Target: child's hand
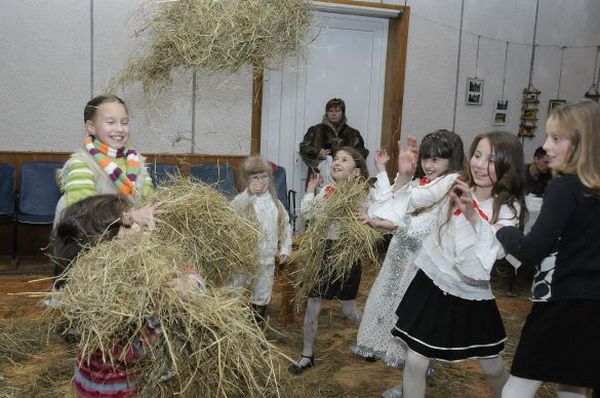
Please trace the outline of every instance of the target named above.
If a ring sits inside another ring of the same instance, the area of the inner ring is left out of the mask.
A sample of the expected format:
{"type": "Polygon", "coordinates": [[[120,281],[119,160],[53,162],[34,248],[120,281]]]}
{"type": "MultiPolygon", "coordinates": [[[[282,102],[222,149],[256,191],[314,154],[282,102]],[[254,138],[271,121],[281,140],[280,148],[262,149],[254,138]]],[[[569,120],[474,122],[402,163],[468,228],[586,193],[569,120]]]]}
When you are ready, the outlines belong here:
{"type": "Polygon", "coordinates": [[[386,149],[382,148],[376,151],[375,158],[375,163],[377,171],[380,172],[386,171],[386,165],[389,160],[390,160],[390,156],[388,154],[386,149]]]}
{"type": "Polygon", "coordinates": [[[152,230],[155,226],[155,221],[154,219],[155,215],[160,214],[161,211],[159,210],[163,203],[156,203],[158,204],[149,205],[139,208],[130,210],[128,213],[134,223],[141,226],[145,226],[152,230]]]}
{"type": "Polygon", "coordinates": [[[450,193],[450,196],[454,204],[460,211],[464,216],[473,226],[477,223],[479,216],[474,206],[474,200],[472,196],[471,190],[467,183],[457,178],[454,183],[453,188],[450,193]]]}
{"type": "Polygon", "coordinates": [[[321,149],[319,152],[319,159],[324,159],[329,155],[331,154],[331,150],[329,149],[321,149]]]}
{"type": "Polygon", "coordinates": [[[366,212],[362,211],[358,211],[354,213],[354,214],[358,222],[362,224],[370,225],[370,221],[371,219],[367,214],[366,212]]]}
{"type": "Polygon", "coordinates": [[[198,294],[199,289],[197,282],[190,278],[174,278],[171,280],[166,282],[167,286],[172,289],[181,297],[183,297],[198,294]]]}
{"type": "Polygon", "coordinates": [[[404,183],[409,182],[416,170],[418,158],[418,148],[416,139],[414,136],[410,136],[407,138],[407,142],[406,146],[402,145],[401,141],[398,141],[398,168],[399,180],[404,183]]]}
{"type": "Polygon", "coordinates": [[[323,180],[323,176],[319,173],[313,173],[311,176],[309,181],[307,185],[306,193],[314,193],[316,189],[316,187],[320,185],[321,184],[323,180]]]}

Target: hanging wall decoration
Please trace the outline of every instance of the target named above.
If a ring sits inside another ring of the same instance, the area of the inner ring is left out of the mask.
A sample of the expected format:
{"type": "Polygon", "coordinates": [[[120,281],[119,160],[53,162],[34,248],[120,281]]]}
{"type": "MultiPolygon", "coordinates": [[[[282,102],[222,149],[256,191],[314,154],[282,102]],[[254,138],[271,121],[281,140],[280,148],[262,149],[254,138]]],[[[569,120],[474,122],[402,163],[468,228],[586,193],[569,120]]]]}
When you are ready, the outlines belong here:
{"type": "Polygon", "coordinates": [[[477,46],[475,68],[475,77],[469,78],[466,79],[466,105],[482,105],[483,93],[483,86],[484,82],[483,79],[478,78],[478,61],[479,55],[480,41],[481,35],[478,35],[477,42],[477,46]]]}
{"type": "Polygon", "coordinates": [[[508,116],[508,110],[509,100],[504,98],[507,64],[509,42],[507,40],[506,44],[504,57],[504,61],[503,78],[501,90],[501,98],[496,101],[496,103],[492,119],[492,124],[496,126],[501,126],[506,125],[508,116]]]}
{"type": "Polygon", "coordinates": [[[555,99],[549,99],[548,113],[550,113],[554,108],[563,104],[567,101],[563,99],[560,99],[560,93],[562,78],[563,65],[566,46],[562,46],[561,51],[561,61],[560,65],[558,81],[557,94],[555,99]]]}
{"type": "Polygon", "coordinates": [[[537,126],[539,105],[540,103],[539,96],[542,92],[533,86],[533,74],[535,55],[537,26],[539,14],[539,8],[540,0],[536,0],[535,18],[534,23],[530,62],[529,76],[528,83],[528,87],[523,90],[522,95],[522,100],[521,115],[518,136],[521,137],[534,137],[537,126]]]}
{"type": "Polygon", "coordinates": [[[598,69],[598,73],[596,73],[597,69],[598,60],[598,56],[600,52],[600,46],[597,46],[596,50],[596,54],[594,68],[594,72],[591,86],[585,94],[584,96],[597,102],[599,102],[600,98],[600,91],[599,93],[600,85],[600,69],[598,69]]]}
{"type": "Polygon", "coordinates": [[[522,111],[518,135],[521,137],[534,137],[535,129],[537,128],[538,114],[540,101],[538,96],[542,93],[532,85],[522,91],[522,111]]]}

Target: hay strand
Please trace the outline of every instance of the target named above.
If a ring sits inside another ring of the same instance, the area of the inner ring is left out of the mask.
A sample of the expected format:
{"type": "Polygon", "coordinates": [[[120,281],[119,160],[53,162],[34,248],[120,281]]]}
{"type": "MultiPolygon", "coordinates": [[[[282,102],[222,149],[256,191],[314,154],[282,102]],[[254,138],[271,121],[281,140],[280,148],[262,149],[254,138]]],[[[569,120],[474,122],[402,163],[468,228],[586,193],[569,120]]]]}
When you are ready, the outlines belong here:
{"type": "Polygon", "coordinates": [[[381,233],[359,222],[356,217],[355,213],[363,208],[369,191],[369,184],[363,179],[353,179],[346,182],[338,182],[335,186],[335,193],[329,197],[315,204],[314,215],[302,239],[294,260],[299,269],[295,272],[297,303],[301,303],[303,298],[307,296],[311,290],[328,282],[332,283],[345,277],[355,264],[360,262],[363,266],[377,262],[376,244],[383,238],[381,233]],[[330,240],[328,266],[322,266],[328,242],[326,238],[331,234],[338,235],[336,240],[330,240]]]}
{"type": "Polygon", "coordinates": [[[105,361],[119,361],[119,352],[127,352],[146,330],[149,321],[160,323],[161,334],[157,342],[147,347],[148,355],[137,364],[142,386],[142,396],[225,397],[264,397],[279,396],[279,387],[273,363],[275,351],[255,322],[251,312],[243,300],[229,297],[226,290],[208,289],[202,294],[195,289],[183,294],[167,286],[167,282],[177,277],[186,278],[181,268],[186,262],[181,249],[171,243],[166,245],[151,233],[146,232],[99,244],[80,256],[70,268],[68,281],[61,291],[53,293],[53,299],[59,302],[62,319],[71,327],[75,327],[80,336],[79,349],[84,356],[100,351],[105,361]]]}
{"type": "Polygon", "coordinates": [[[172,72],[177,69],[200,70],[211,72],[226,70],[235,71],[245,64],[262,67],[275,58],[296,51],[300,46],[311,16],[309,0],[178,0],[164,1],[153,0],[145,2],[137,13],[138,31],[147,31],[150,36],[148,46],[145,51],[130,59],[126,67],[112,80],[111,91],[137,81],[142,83],[146,92],[157,91],[170,85],[172,72]]]}
{"type": "Polygon", "coordinates": [[[181,247],[184,257],[189,265],[193,267],[213,286],[218,286],[235,272],[243,272],[254,276],[258,271],[258,239],[259,231],[256,225],[241,217],[222,194],[210,186],[192,181],[188,178],[172,180],[172,184],[157,188],[147,200],[153,203],[163,203],[162,210],[156,229],[151,232],[159,241],[181,247]]]}

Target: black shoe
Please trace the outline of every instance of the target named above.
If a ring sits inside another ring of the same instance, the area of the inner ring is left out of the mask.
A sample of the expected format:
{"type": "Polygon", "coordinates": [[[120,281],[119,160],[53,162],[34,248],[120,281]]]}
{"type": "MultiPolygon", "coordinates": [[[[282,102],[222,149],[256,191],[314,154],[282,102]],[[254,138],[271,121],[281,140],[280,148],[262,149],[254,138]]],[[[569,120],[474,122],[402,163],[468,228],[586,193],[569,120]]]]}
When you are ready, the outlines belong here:
{"type": "Polygon", "coordinates": [[[314,355],[310,356],[301,355],[301,357],[297,362],[290,365],[288,369],[290,373],[295,375],[299,375],[305,371],[305,370],[314,366],[314,355]],[[305,358],[310,359],[308,363],[302,366],[298,365],[298,363],[303,359],[301,358],[305,358]]]}
{"type": "Polygon", "coordinates": [[[364,357],[365,361],[371,363],[376,362],[377,360],[377,358],[373,356],[366,356],[368,357],[364,357]]]}

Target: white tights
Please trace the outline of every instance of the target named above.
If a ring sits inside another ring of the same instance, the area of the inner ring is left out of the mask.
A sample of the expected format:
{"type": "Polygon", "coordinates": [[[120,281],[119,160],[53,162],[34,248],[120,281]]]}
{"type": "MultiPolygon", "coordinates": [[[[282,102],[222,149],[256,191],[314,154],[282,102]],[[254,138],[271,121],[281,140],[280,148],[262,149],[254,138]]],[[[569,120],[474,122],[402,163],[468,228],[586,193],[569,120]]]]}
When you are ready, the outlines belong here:
{"type": "MultiPolygon", "coordinates": [[[[322,307],[322,299],[319,297],[313,297],[308,299],[304,320],[303,339],[303,348],[302,355],[306,357],[312,357],[314,353],[314,346],[318,329],[318,320],[322,307]]],[[[358,326],[362,318],[362,313],[356,306],[356,300],[342,300],[341,303],[342,306],[341,310],[344,316],[358,326]]],[[[301,358],[299,365],[303,365],[310,360],[305,358],[301,358]]]]}
{"type": "MultiPolygon", "coordinates": [[[[421,398],[425,396],[426,377],[426,373],[430,363],[430,359],[423,356],[409,349],[408,348],[403,377],[403,398],[421,398]]],[[[493,357],[495,358],[479,359],[479,364],[482,371],[485,375],[487,381],[494,392],[494,397],[500,397],[502,388],[508,377],[508,373],[505,368],[503,363],[501,357],[493,357]]]]}
{"type": "MultiPolygon", "coordinates": [[[[502,398],[534,398],[536,393],[542,382],[542,381],[527,379],[510,375],[510,376],[502,391],[502,398]]],[[[564,385],[558,385],[557,388],[558,398],[586,398],[586,389],[584,388],[564,385]]]]}

